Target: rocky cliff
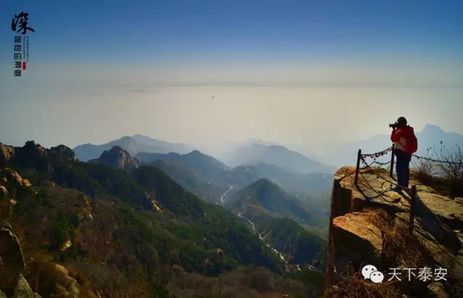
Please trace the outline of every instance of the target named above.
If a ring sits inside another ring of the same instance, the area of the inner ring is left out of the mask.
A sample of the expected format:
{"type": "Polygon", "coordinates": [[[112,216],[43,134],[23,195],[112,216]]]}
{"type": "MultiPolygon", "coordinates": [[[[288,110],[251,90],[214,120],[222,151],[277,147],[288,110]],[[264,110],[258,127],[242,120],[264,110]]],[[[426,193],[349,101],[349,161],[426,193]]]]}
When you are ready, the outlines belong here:
{"type": "Polygon", "coordinates": [[[114,146],[109,150],[103,152],[99,158],[91,161],[90,162],[107,165],[115,168],[124,170],[129,172],[137,169],[140,165],[139,161],[131,156],[130,153],[118,146],[114,146]]]}
{"type": "Polygon", "coordinates": [[[333,184],[330,225],[330,240],[327,264],[328,296],[359,297],[359,293],[368,293],[369,297],[383,297],[387,296],[408,297],[462,297],[463,273],[463,204],[461,198],[449,198],[430,187],[422,185],[412,174],[410,185],[416,185],[417,191],[414,210],[414,222],[410,234],[410,209],[412,198],[410,193],[392,191],[394,181],[386,170],[375,168],[360,171],[357,186],[354,182],[355,168],[345,167],[337,171],[333,184]],[[360,274],[362,267],[370,263],[385,275],[382,284],[376,284],[366,279],[360,274]],[[423,268],[429,268],[427,276],[423,275],[423,268]]]}

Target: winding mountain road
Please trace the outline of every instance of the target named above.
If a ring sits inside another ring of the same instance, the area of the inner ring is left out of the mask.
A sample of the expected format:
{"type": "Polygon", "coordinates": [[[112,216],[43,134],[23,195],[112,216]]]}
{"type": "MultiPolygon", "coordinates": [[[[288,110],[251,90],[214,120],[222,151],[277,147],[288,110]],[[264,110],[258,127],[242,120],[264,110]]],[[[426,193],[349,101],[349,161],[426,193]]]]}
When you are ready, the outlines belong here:
{"type": "Polygon", "coordinates": [[[222,204],[224,204],[226,195],[235,187],[232,185],[231,185],[228,190],[223,193],[220,198],[221,205],[222,204]]]}
{"type": "Polygon", "coordinates": [[[258,235],[259,239],[264,242],[265,245],[269,248],[276,254],[278,255],[283,262],[287,265],[288,265],[288,262],[283,255],[283,254],[269,244],[262,236],[257,230],[254,223],[252,221],[245,217],[239,212],[237,215],[247,221],[251,227],[253,231],[254,232],[258,235]]]}

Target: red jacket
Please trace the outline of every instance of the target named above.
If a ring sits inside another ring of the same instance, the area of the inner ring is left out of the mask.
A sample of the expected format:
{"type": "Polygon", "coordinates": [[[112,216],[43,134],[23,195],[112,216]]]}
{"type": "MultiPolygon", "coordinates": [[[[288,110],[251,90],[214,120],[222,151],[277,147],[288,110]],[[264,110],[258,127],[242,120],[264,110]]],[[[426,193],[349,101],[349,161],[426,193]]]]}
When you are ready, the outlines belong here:
{"type": "Polygon", "coordinates": [[[401,150],[409,154],[413,154],[416,150],[417,146],[416,136],[415,138],[413,127],[409,126],[404,126],[406,127],[401,127],[393,130],[391,134],[391,140],[394,144],[395,145],[395,149],[401,150]]]}

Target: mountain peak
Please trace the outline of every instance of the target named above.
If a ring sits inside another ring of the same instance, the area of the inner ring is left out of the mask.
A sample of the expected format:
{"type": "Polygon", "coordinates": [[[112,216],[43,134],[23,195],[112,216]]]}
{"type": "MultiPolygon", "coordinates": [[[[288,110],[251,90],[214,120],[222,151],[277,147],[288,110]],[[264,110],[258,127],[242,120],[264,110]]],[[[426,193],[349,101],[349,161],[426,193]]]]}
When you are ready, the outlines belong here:
{"type": "Polygon", "coordinates": [[[330,167],[307,157],[298,152],[289,149],[281,145],[264,145],[256,143],[253,143],[249,145],[241,147],[229,153],[225,158],[228,165],[233,166],[253,164],[261,162],[268,164],[274,165],[293,173],[303,174],[312,173],[331,173],[335,171],[330,167]]]}
{"type": "Polygon", "coordinates": [[[228,167],[220,161],[211,156],[207,155],[203,153],[198,150],[194,150],[189,153],[182,156],[183,161],[190,166],[196,168],[201,168],[204,170],[208,169],[211,173],[215,173],[217,176],[221,171],[228,170],[228,167]]]}
{"type": "Polygon", "coordinates": [[[152,139],[152,138],[145,135],[139,134],[135,134],[131,137],[136,138],[141,138],[152,139]]]}
{"type": "Polygon", "coordinates": [[[273,182],[267,178],[261,178],[249,186],[247,187],[254,187],[265,188],[280,189],[280,187],[273,182]]]}
{"type": "Polygon", "coordinates": [[[154,141],[161,142],[161,141],[150,137],[145,135],[140,134],[136,134],[130,137],[130,138],[138,142],[143,142],[141,143],[149,142],[147,143],[154,141]]]}
{"type": "Polygon", "coordinates": [[[124,136],[120,138],[101,145],[88,144],[78,145],[74,149],[77,158],[82,161],[86,161],[98,158],[105,150],[109,150],[115,146],[119,146],[131,154],[134,155],[140,152],[155,153],[161,153],[163,154],[171,152],[175,152],[180,154],[184,154],[191,151],[191,148],[186,145],[178,143],[172,143],[156,139],[139,134],[136,134],[132,136],[124,136]]]}
{"type": "Polygon", "coordinates": [[[312,220],[312,216],[295,196],[289,194],[282,190],[278,185],[266,178],[261,178],[255,182],[232,195],[232,197],[226,202],[236,210],[246,212],[255,209],[253,206],[259,206],[260,211],[272,216],[281,217],[286,217],[294,219],[299,222],[306,223],[312,220]]]}
{"type": "Polygon", "coordinates": [[[113,146],[109,151],[105,151],[103,154],[106,152],[115,153],[123,154],[126,153],[130,155],[129,153],[120,146],[113,146]]]}
{"type": "Polygon", "coordinates": [[[250,145],[254,144],[266,146],[275,145],[278,143],[266,141],[261,139],[254,138],[250,138],[241,144],[244,145],[250,145]]]}
{"type": "Polygon", "coordinates": [[[121,138],[116,141],[127,143],[132,143],[134,142],[134,138],[133,138],[130,136],[122,136],[121,138]]]}
{"type": "Polygon", "coordinates": [[[98,159],[94,160],[94,162],[107,165],[116,168],[128,171],[131,171],[138,168],[140,165],[137,159],[133,158],[130,153],[125,150],[119,146],[113,146],[110,150],[104,151],[98,159]]]}
{"type": "Polygon", "coordinates": [[[423,132],[432,133],[437,133],[441,134],[446,133],[443,130],[443,129],[436,125],[432,124],[426,124],[424,128],[423,127],[423,132]]]}
{"type": "Polygon", "coordinates": [[[198,150],[194,150],[189,153],[185,155],[189,155],[198,156],[202,155],[200,156],[204,155],[203,153],[198,150]]]}
{"type": "Polygon", "coordinates": [[[73,150],[66,146],[61,144],[62,145],[60,145],[53,147],[50,148],[49,151],[52,152],[58,156],[63,159],[72,160],[76,160],[73,150]]]}

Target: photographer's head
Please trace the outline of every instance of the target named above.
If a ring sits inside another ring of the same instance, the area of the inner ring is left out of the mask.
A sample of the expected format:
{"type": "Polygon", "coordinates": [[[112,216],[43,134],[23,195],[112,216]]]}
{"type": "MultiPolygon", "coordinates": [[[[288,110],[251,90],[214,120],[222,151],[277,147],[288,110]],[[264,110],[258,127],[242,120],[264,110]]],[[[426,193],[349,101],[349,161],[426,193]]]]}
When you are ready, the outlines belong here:
{"type": "Polygon", "coordinates": [[[397,120],[398,127],[403,127],[407,126],[407,122],[406,118],[402,116],[403,117],[399,117],[397,120]]]}
{"type": "Polygon", "coordinates": [[[402,127],[406,127],[407,126],[407,122],[406,118],[402,116],[403,117],[399,117],[395,123],[391,124],[389,124],[389,128],[390,127],[394,129],[402,127]]]}

